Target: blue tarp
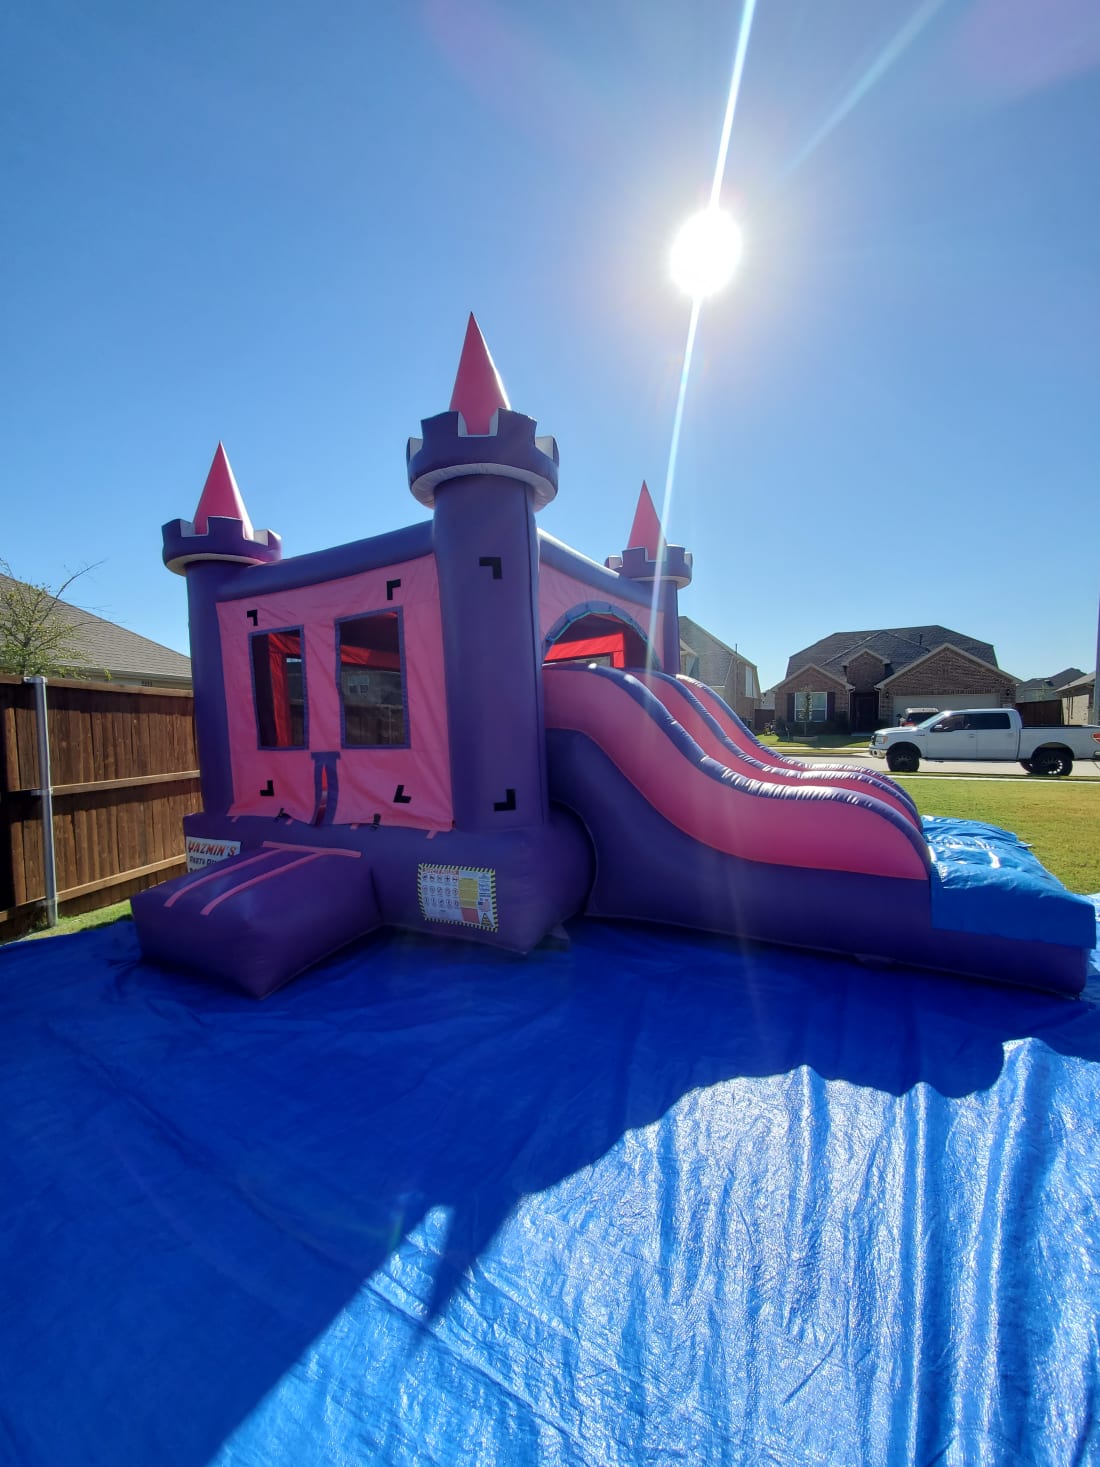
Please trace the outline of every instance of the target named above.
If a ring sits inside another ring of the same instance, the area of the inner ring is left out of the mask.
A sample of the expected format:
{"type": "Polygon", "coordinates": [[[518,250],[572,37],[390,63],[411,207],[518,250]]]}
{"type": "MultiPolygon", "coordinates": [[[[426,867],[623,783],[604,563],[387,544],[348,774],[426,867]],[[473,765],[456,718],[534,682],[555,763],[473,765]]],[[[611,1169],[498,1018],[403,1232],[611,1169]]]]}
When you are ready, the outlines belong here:
{"type": "Polygon", "coordinates": [[[1100,1460],[1097,1319],[1100,1314],[1100,977],[1078,1001],[641,928],[576,922],[572,947],[518,959],[476,948],[384,934],[340,955],[262,1004],[140,963],[131,924],[0,952],[0,1460],[24,1467],[383,1464],[1059,1464],[1100,1460]]]}

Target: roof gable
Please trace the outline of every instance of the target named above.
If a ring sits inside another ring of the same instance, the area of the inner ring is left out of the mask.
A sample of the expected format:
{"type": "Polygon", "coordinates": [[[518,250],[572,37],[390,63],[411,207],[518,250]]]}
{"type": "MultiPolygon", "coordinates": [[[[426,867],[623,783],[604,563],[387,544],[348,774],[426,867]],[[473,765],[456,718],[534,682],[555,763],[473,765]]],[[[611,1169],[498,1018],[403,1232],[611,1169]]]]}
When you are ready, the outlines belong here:
{"type": "Polygon", "coordinates": [[[926,652],[923,657],[916,659],[902,668],[897,669],[879,682],[876,686],[880,689],[885,688],[904,672],[909,672],[920,663],[931,660],[945,653],[955,653],[980,666],[994,671],[1006,685],[1012,685],[1015,681],[1012,675],[999,668],[995,662],[991,662],[954,643],[947,642],[933,648],[926,652]]]}
{"type": "Polygon", "coordinates": [[[826,667],[819,663],[807,663],[802,665],[776,685],[772,692],[777,693],[785,690],[788,683],[796,679],[803,680],[806,674],[813,672],[820,673],[826,680],[834,683],[840,688],[847,691],[850,686],[844,676],[838,669],[826,667]]]}

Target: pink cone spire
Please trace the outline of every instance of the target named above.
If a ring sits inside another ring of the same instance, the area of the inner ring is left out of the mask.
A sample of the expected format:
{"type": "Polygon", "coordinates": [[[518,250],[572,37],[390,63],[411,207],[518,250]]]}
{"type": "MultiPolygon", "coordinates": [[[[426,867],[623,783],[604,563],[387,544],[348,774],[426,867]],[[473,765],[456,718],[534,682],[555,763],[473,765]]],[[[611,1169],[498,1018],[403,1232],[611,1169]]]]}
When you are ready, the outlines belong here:
{"type": "Polygon", "coordinates": [[[661,526],[646,483],[643,480],[634,519],[626,547],[633,549],[639,548],[644,549],[649,558],[656,561],[661,537],[661,526]]]}
{"type": "Polygon", "coordinates": [[[254,531],[223,445],[219,442],[193,521],[195,534],[207,534],[207,517],[214,516],[226,517],[242,521],[245,539],[254,539],[254,531]]]}
{"type": "Polygon", "coordinates": [[[473,313],[469,319],[449,410],[461,413],[468,433],[482,436],[489,433],[493,414],[498,408],[510,409],[510,403],[492,358],[473,313]]]}

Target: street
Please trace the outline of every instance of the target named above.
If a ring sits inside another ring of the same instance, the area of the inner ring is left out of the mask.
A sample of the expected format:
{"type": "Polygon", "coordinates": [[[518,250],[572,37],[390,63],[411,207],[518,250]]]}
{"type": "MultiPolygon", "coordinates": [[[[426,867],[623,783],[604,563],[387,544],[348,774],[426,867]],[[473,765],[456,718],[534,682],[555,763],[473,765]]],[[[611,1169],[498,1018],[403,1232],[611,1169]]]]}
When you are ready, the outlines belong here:
{"type": "MultiPolygon", "coordinates": [[[[962,762],[922,760],[919,771],[914,775],[900,775],[891,777],[906,779],[937,775],[942,776],[1002,779],[1006,777],[1024,779],[1037,779],[1025,772],[1018,763],[1003,761],[984,761],[962,762]]],[[[844,752],[827,757],[856,766],[889,774],[885,760],[871,756],[868,752],[854,753],[844,752]]],[[[1053,779],[1044,779],[1042,783],[1059,783],[1066,779],[1100,780],[1100,760],[1082,760],[1074,762],[1072,775],[1053,779]]]]}

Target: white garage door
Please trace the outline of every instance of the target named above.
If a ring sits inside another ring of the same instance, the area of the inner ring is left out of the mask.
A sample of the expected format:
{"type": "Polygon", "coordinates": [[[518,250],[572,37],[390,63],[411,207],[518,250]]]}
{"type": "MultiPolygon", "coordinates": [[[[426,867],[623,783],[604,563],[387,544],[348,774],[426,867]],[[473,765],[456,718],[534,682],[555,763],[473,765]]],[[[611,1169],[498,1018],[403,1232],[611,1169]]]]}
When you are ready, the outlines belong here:
{"type": "Polygon", "coordinates": [[[894,708],[896,714],[901,714],[909,707],[925,707],[943,710],[952,709],[988,708],[1001,706],[999,696],[993,693],[977,694],[962,694],[952,693],[908,694],[894,695],[894,708]]]}

